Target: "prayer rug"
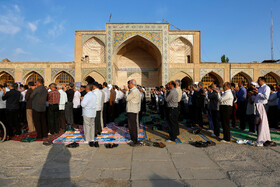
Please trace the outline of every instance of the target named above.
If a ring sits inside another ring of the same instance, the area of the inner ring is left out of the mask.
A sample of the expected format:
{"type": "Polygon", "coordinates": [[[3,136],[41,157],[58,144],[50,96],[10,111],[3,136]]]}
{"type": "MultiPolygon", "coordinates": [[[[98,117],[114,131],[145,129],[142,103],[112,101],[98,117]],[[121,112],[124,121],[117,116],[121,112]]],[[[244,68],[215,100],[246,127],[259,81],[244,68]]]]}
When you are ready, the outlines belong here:
{"type": "MultiPolygon", "coordinates": [[[[19,135],[17,135],[11,138],[13,139],[10,140],[17,141],[23,141],[21,140],[27,137],[32,137],[36,138],[37,137],[37,133],[36,132],[32,132],[30,133],[26,133],[19,135]]],[[[57,134],[53,135],[49,135],[47,139],[43,140],[46,141],[52,141],[56,139],[62,135],[65,132],[61,131],[57,134]]],[[[34,140],[37,141],[44,141],[42,140],[34,140]]]]}
{"type": "MultiPolygon", "coordinates": [[[[102,133],[95,138],[95,141],[97,141],[101,144],[111,143],[120,144],[125,144],[129,143],[130,139],[129,130],[125,127],[121,127],[114,123],[110,123],[103,129],[102,133]]],[[[75,131],[67,131],[61,136],[53,141],[54,144],[67,144],[75,142],[82,144],[87,144],[89,143],[85,141],[84,137],[84,133],[83,129],[75,129],[75,131]]],[[[138,140],[145,139],[145,134],[144,129],[142,124],[140,124],[139,132],[138,135],[138,140]]]]}

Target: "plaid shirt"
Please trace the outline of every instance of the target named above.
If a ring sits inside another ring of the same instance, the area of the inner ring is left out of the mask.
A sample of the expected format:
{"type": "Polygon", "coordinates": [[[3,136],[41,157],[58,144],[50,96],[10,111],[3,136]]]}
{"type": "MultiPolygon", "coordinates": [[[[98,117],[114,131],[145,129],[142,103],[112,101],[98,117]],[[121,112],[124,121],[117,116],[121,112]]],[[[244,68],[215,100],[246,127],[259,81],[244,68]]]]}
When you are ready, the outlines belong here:
{"type": "Polygon", "coordinates": [[[51,104],[59,104],[60,96],[60,92],[59,94],[58,90],[53,90],[49,92],[48,95],[48,103],[51,104]]]}

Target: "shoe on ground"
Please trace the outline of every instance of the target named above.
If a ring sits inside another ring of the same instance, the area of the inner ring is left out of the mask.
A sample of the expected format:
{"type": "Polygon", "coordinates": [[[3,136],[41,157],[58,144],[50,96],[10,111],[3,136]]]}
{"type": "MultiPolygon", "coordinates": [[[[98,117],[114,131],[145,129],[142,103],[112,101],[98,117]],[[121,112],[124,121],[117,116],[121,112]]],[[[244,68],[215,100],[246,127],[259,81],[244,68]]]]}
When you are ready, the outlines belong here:
{"type": "Polygon", "coordinates": [[[222,140],[219,142],[224,143],[230,143],[230,141],[222,140]]]}
{"type": "Polygon", "coordinates": [[[211,137],[215,137],[217,136],[213,133],[212,132],[211,137]]]}
{"type": "Polygon", "coordinates": [[[248,140],[237,140],[236,143],[239,144],[246,144],[250,141],[248,140]]]}
{"type": "Polygon", "coordinates": [[[89,146],[92,147],[94,147],[95,143],[96,142],[91,141],[90,143],[89,141],[89,146]]]}
{"type": "Polygon", "coordinates": [[[257,147],[263,147],[263,143],[257,143],[257,147]]]}
{"type": "Polygon", "coordinates": [[[53,135],[50,133],[48,133],[48,136],[53,135]]]}
{"type": "Polygon", "coordinates": [[[167,143],[170,143],[174,141],[171,140],[169,139],[164,141],[167,143]]]}

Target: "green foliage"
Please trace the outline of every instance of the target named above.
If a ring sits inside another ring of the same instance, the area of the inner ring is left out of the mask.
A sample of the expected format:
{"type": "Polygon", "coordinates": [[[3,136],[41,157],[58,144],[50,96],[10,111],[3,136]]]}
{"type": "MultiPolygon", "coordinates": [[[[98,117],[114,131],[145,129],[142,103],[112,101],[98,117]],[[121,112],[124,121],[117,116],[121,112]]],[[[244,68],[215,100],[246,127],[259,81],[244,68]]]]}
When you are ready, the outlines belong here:
{"type": "Polygon", "coordinates": [[[222,55],[221,58],[221,62],[224,63],[228,63],[229,62],[229,58],[224,55],[222,55]]]}

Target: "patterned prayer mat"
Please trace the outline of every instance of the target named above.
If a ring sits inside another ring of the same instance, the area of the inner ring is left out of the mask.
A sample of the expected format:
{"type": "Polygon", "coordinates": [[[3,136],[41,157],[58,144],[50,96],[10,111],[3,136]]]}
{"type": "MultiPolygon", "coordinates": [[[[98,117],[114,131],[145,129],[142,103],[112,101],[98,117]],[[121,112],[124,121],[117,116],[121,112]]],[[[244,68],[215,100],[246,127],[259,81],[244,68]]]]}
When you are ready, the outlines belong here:
{"type": "MultiPolygon", "coordinates": [[[[11,140],[16,141],[21,141],[26,138],[29,137],[35,138],[37,137],[37,133],[36,132],[33,132],[29,133],[25,133],[18,136],[17,135],[12,138],[11,140]]],[[[47,139],[45,140],[44,141],[52,141],[56,139],[62,135],[65,132],[61,131],[57,134],[53,135],[49,135],[47,139]]],[[[34,140],[37,141],[42,141],[44,140],[34,140]]]]}
{"type": "MultiPolygon", "coordinates": [[[[111,143],[120,144],[126,144],[130,141],[130,137],[128,128],[124,127],[117,126],[117,124],[113,123],[109,123],[103,130],[100,136],[99,134],[95,139],[97,141],[101,144],[111,143]]],[[[89,143],[85,141],[84,137],[84,133],[83,129],[79,128],[81,129],[75,129],[75,131],[67,131],[61,136],[53,141],[54,144],[67,144],[75,142],[82,144],[87,144],[89,143]]],[[[139,140],[144,139],[145,139],[145,133],[143,127],[140,123],[140,127],[138,135],[139,140]]]]}

